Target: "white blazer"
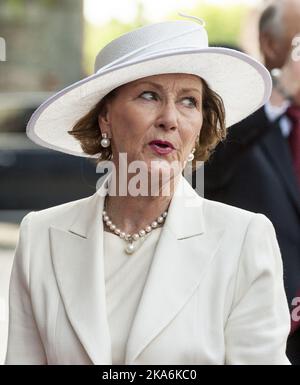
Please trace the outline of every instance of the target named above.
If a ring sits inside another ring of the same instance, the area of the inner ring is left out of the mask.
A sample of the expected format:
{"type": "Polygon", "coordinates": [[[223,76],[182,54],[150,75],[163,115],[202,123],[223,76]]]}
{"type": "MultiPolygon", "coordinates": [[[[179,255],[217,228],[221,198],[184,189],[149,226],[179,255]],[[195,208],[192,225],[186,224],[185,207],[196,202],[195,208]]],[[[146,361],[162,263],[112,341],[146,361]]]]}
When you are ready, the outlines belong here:
{"type": "MultiPolygon", "coordinates": [[[[273,226],[265,216],[204,199],[196,193],[185,179],[181,177],[169,208],[169,212],[161,234],[141,300],[127,342],[125,364],[290,364],[285,354],[287,336],[290,329],[290,317],[284,289],[281,257],[273,226]]],[[[102,212],[107,183],[103,183],[96,193],[89,197],[28,214],[22,219],[18,244],[16,249],[10,285],[10,299],[9,332],[6,364],[111,364],[111,346],[106,311],[102,245],[103,237],[102,212]]]]}

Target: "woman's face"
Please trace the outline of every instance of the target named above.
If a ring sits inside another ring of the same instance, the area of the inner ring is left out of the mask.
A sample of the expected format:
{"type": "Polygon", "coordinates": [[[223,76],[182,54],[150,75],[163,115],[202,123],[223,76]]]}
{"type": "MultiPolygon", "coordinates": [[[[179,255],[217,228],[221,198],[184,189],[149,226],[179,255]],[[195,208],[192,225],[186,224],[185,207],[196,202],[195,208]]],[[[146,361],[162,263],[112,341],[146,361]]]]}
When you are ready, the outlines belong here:
{"type": "Polygon", "coordinates": [[[187,74],[164,74],[146,77],[126,84],[119,88],[116,96],[108,103],[104,112],[99,115],[99,124],[102,133],[107,133],[111,141],[113,159],[118,158],[118,153],[126,153],[128,163],[138,160],[144,162],[148,170],[156,166],[163,167],[175,161],[179,162],[179,167],[182,171],[189,154],[193,149],[203,121],[202,108],[202,80],[195,75],[187,74]]]}

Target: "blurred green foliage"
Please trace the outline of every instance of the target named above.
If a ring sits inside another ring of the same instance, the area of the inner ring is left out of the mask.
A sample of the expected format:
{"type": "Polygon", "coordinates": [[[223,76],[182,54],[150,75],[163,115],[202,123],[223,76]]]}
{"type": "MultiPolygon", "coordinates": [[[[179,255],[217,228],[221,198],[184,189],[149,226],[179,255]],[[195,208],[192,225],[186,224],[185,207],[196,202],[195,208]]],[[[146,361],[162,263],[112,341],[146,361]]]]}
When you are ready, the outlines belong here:
{"type": "MultiPolygon", "coordinates": [[[[210,44],[225,43],[235,45],[239,45],[239,39],[242,26],[249,9],[245,4],[235,5],[212,5],[204,2],[204,4],[200,5],[190,12],[187,13],[204,19],[206,23],[206,29],[208,33],[210,44]]],[[[179,16],[175,15],[174,19],[178,19],[179,16]]]]}
{"type": "MultiPolygon", "coordinates": [[[[241,28],[243,24],[249,8],[245,4],[237,5],[213,5],[203,1],[197,7],[187,12],[180,9],[179,11],[191,15],[203,18],[205,20],[210,44],[225,44],[238,46],[241,28]]],[[[98,26],[93,25],[85,21],[84,30],[84,60],[83,67],[87,75],[93,72],[95,57],[98,51],[112,40],[124,33],[150,22],[144,14],[142,4],[137,0],[138,11],[136,18],[130,24],[125,24],[118,20],[114,19],[104,25],[98,26]]],[[[166,20],[189,20],[178,15],[176,11],[166,17],[166,20]]]]}

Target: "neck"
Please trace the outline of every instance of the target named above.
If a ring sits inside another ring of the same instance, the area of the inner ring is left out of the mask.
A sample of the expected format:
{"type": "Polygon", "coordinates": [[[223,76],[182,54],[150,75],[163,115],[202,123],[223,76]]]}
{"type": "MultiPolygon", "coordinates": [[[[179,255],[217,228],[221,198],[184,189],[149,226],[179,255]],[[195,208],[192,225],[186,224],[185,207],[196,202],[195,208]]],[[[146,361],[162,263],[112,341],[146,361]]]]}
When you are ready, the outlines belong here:
{"type": "MultiPolygon", "coordinates": [[[[180,176],[179,175],[169,183],[167,188],[162,188],[154,195],[148,192],[148,194],[144,196],[142,195],[134,196],[130,194],[130,181],[132,178],[128,181],[126,194],[119,194],[119,177],[116,178],[116,188],[112,196],[110,188],[105,200],[105,209],[113,224],[114,224],[124,232],[129,234],[137,233],[142,229],[149,225],[154,221],[165,211],[167,211],[180,176]]],[[[149,189],[151,193],[151,185],[149,184],[149,189]]]]}
{"type": "Polygon", "coordinates": [[[270,104],[275,107],[281,107],[286,100],[276,89],[277,88],[273,88],[270,98],[270,104]]]}

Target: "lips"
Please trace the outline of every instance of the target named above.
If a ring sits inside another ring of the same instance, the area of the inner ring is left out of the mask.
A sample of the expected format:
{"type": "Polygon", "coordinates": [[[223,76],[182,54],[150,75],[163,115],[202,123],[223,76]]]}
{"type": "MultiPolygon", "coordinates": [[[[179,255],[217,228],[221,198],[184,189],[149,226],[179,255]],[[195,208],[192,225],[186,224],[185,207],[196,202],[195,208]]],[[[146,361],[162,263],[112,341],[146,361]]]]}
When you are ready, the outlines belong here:
{"type": "Polygon", "coordinates": [[[149,145],[155,153],[159,154],[160,155],[166,155],[170,153],[174,150],[174,148],[173,144],[167,141],[159,140],[154,140],[150,142],[149,145]]]}

